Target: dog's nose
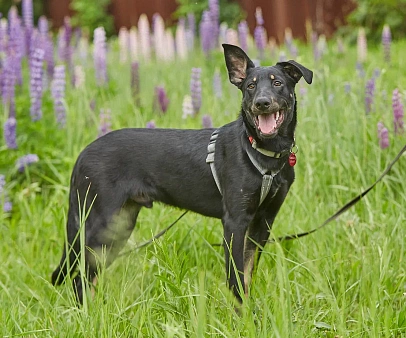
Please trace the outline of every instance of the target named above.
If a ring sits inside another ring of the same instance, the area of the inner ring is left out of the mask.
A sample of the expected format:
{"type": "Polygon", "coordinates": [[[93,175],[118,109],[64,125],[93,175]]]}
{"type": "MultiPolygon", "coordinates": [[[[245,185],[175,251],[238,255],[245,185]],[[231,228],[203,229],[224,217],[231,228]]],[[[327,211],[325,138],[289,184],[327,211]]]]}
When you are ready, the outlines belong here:
{"type": "Polygon", "coordinates": [[[261,97],[257,99],[256,98],[255,105],[256,109],[263,111],[267,110],[269,109],[271,105],[271,100],[266,97],[261,97]]]}

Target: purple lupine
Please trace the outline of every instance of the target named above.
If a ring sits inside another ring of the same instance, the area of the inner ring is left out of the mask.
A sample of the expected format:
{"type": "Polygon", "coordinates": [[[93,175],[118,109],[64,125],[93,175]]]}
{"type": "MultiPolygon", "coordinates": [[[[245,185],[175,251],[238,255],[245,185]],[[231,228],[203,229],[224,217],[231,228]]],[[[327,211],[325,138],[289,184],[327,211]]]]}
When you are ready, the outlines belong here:
{"type": "Polygon", "coordinates": [[[71,44],[72,36],[72,27],[71,23],[70,18],[66,16],[64,19],[64,36],[65,42],[64,46],[65,46],[64,52],[64,56],[63,60],[66,62],[67,66],[67,71],[71,72],[73,68],[72,56],[73,54],[73,48],[71,44]]]}
{"type": "Polygon", "coordinates": [[[17,148],[16,135],[16,126],[17,122],[15,118],[13,117],[9,117],[4,124],[4,138],[8,149],[15,149],[17,148]]]}
{"type": "Polygon", "coordinates": [[[365,87],[365,109],[367,114],[371,113],[374,98],[375,88],[375,80],[376,79],[372,78],[368,80],[365,87]]]}
{"type": "Polygon", "coordinates": [[[385,24],[383,28],[382,35],[382,44],[384,53],[384,57],[385,61],[389,63],[391,59],[391,52],[390,54],[391,47],[391,43],[392,39],[391,32],[389,25],[385,24]]]}
{"type": "Polygon", "coordinates": [[[6,52],[8,36],[7,31],[7,22],[5,19],[1,19],[0,17],[0,55],[6,52]]]}
{"type": "Polygon", "coordinates": [[[213,34],[212,43],[213,43],[212,48],[214,48],[217,46],[219,37],[219,24],[220,26],[219,17],[220,10],[219,5],[219,0],[208,0],[209,11],[211,18],[213,34]]]}
{"type": "Polygon", "coordinates": [[[103,27],[97,27],[94,32],[94,61],[95,71],[97,83],[100,86],[107,84],[107,55],[106,40],[106,36],[105,31],[103,27]]]}
{"type": "Polygon", "coordinates": [[[51,93],[53,98],[54,104],[54,110],[56,118],[57,123],[60,128],[64,127],[66,124],[66,111],[64,103],[65,95],[66,80],[65,69],[65,65],[59,65],[55,66],[53,79],[51,86],[51,93]]]}
{"type": "Polygon", "coordinates": [[[348,94],[351,92],[351,84],[350,82],[346,82],[344,85],[345,93],[348,94]]]}
{"type": "Polygon", "coordinates": [[[202,97],[201,78],[200,80],[201,74],[201,68],[192,68],[192,71],[190,83],[190,90],[192,101],[193,110],[195,115],[199,112],[201,107],[202,101],[202,97]]]}
{"type": "Polygon", "coordinates": [[[194,46],[195,35],[196,29],[196,24],[195,15],[192,13],[188,13],[187,16],[186,36],[186,37],[188,48],[189,50],[193,50],[194,46]]]}
{"type": "Polygon", "coordinates": [[[18,15],[16,7],[12,6],[9,11],[9,36],[7,48],[7,54],[12,55],[13,61],[13,68],[16,78],[16,84],[22,85],[22,63],[21,65],[22,58],[25,53],[26,46],[26,42],[24,38],[24,31],[21,25],[21,21],[18,15]]]}
{"type": "Polygon", "coordinates": [[[239,46],[245,51],[248,51],[248,40],[249,30],[247,22],[244,20],[238,24],[239,46]]]}
{"type": "Polygon", "coordinates": [[[42,41],[44,52],[45,52],[44,57],[44,61],[46,62],[47,66],[47,75],[49,80],[52,79],[53,75],[54,63],[54,48],[52,39],[50,35],[49,34],[49,26],[47,18],[45,16],[41,16],[39,19],[38,24],[38,30],[40,34],[42,41]]]}
{"type": "Polygon", "coordinates": [[[6,182],[5,177],[4,175],[0,175],[0,202],[2,205],[3,212],[7,213],[12,211],[12,203],[8,200],[7,195],[5,189],[6,182]]]}
{"type": "Polygon", "coordinates": [[[212,128],[213,126],[212,119],[210,115],[209,115],[206,114],[202,116],[202,127],[205,128],[212,128]]]}
{"type": "Polygon", "coordinates": [[[111,127],[111,110],[109,109],[100,109],[100,120],[98,132],[98,137],[100,137],[108,133],[112,130],[111,127]]]}
{"type": "Polygon", "coordinates": [[[377,128],[378,130],[379,145],[381,149],[384,149],[389,147],[389,133],[387,128],[386,128],[382,122],[378,122],[377,128]]]}
{"type": "Polygon", "coordinates": [[[202,17],[200,24],[200,35],[201,47],[205,55],[209,54],[213,47],[213,36],[214,36],[212,19],[209,11],[204,11],[202,17]]]}
{"type": "Polygon", "coordinates": [[[314,59],[316,62],[320,60],[321,55],[318,44],[318,36],[317,32],[313,31],[311,35],[311,42],[313,49],[313,55],[314,59]]]}
{"type": "Polygon", "coordinates": [[[29,61],[30,67],[30,96],[31,102],[30,113],[32,121],[36,121],[42,118],[42,105],[43,83],[43,70],[44,50],[40,48],[34,47],[29,61]]]}
{"type": "Polygon", "coordinates": [[[155,121],[151,120],[146,123],[146,128],[151,129],[155,129],[156,127],[155,121]]]}
{"type": "Polygon", "coordinates": [[[135,100],[136,105],[140,107],[140,86],[139,67],[139,63],[137,62],[132,62],[131,65],[131,84],[132,94],[135,100]]]}
{"type": "Polygon", "coordinates": [[[217,68],[213,76],[213,88],[214,94],[217,98],[221,98],[222,96],[222,88],[220,72],[217,68]]]}
{"type": "Polygon", "coordinates": [[[9,117],[15,117],[15,94],[16,76],[15,69],[16,65],[19,61],[15,54],[11,53],[6,55],[3,66],[1,86],[2,97],[3,103],[6,109],[8,109],[8,113],[9,117]]]}
{"type": "Polygon", "coordinates": [[[357,61],[356,65],[356,69],[359,77],[361,78],[365,77],[365,71],[362,63],[357,61]]]}
{"type": "Polygon", "coordinates": [[[34,24],[33,5],[33,1],[31,0],[22,0],[22,15],[23,23],[25,31],[24,30],[23,35],[25,35],[25,41],[26,51],[30,52],[31,46],[31,35],[33,31],[34,24]]]}
{"type": "Polygon", "coordinates": [[[367,57],[367,43],[365,30],[362,28],[360,28],[358,32],[357,43],[357,50],[358,62],[362,62],[361,63],[365,61],[367,57]]]}
{"type": "Polygon", "coordinates": [[[154,104],[156,110],[157,108],[160,112],[164,113],[167,111],[169,103],[169,99],[163,86],[156,86],[155,89],[155,97],[154,104]]]}
{"type": "Polygon", "coordinates": [[[254,38],[257,49],[259,53],[259,59],[263,59],[264,55],[264,52],[266,44],[266,32],[264,27],[263,26],[264,22],[262,14],[262,11],[260,7],[258,7],[257,6],[255,15],[257,24],[254,30],[254,38]]]}
{"type": "Polygon", "coordinates": [[[28,154],[19,158],[16,162],[16,167],[19,172],[24,172],[25,168],[26,168],[30,165],[39,161],[39,159],[38,155],[34,154],[28,154]]]}
{"type": "Polygon", "coordinates": [[[393,91],[392,102],[394,121],[394,130],[395,134],[400,134],[404,132],[404,120],[403,122],[404,116],[404,111],[400,93],[398,89],[397,88],[393,91]]]}

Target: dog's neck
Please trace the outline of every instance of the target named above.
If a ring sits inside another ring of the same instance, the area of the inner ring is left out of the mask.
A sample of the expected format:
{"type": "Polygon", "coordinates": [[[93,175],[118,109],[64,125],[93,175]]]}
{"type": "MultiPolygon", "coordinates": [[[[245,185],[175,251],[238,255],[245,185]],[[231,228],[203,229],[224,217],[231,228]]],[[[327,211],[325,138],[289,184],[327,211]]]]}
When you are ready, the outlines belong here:
{"type": "Polygon", "coordinates": [[[247,138],[246,136],[248,142],[253,143],[249,139],[251,136],[255,141],[257,147],[264,149],[268,151],[279,153],[287,151],[290,151],[295,144],[295,138],[294,133],[296,126],[297,120],[296,107],[296,103],[294,106],[293,116],[292,120],[287,127],[282,130],[274,137],[269,139],[267,138],[261,138],[259,137],[255,128],[248,120],[246,113],[241,108],[241,116],[246,130],[247,138]]]}

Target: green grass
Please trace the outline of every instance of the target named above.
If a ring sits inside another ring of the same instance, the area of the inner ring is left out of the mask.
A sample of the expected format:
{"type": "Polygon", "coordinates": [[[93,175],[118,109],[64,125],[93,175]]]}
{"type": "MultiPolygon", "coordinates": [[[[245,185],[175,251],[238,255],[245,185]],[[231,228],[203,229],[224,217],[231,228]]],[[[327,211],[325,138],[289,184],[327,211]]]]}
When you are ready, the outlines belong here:
{"type": "MultiPolygon", "coordinates": [[[[67,93],[68,123],[65,129],[57,129],[49,92],[45,94],[42,121],[30,123],[27,81],[18,92],[17,102],[19,150],[12,151],[0,146],[0,173],[6,174],[8,192],[14,204],[12,215],[0,214],[0,332],[2,336],[57,337],[367,337],[406,337],[406,267],[405,236],[406,184],[404,178],[406,162],[403,156],[386,178],[365,198],[336,221],[314,234],[288,243],[267,245],[247,300],[237,313],[233,297],[225,285],[223,248],[211,245],[222,241],[221,221],[189,213],[171,231],[148,247],[118,259],[100,277],[95,298],[87,300],[87,306],[77,309],[70,285],[54,288],[50,283],[50,275],[60,259],[67,211],[69,178],[75,160],[82,148],[97,137],[98,108],[111,108],[113,129],[132,126],[144,127],[147,121],[154,119],[158,127],[201,128],[201,117],[182,119],[182,98],[188,93],[191,67],[202,67],[203,103],[200,115],[210,114],[216,127],[231,121],[237,116],[241,99],[238,90],[228,82],[222,54],[218,51],[209,60],[196,52],[186,61],[140,63],[142,108],[136,107],[131,96],[129,65],[119,65],[116,44],[113,44],[109,57],[110,85],[106,88],[96,88],[91,60],[86,68],[86,87],[79,90],[69,87],[67,93]],[[164,84],[170,99],[169,111],[163,116],[152,111],[153,86],[164,84]],[[17,174],[13,161],[27,153],[37,153],[41,161],[22,174],[17,174]],[[214,97],[211,81],[215,68],[221,69],[224,96],[221,100],[214,97]],[[94,99],[97,104],[96,112],[90,111],[89,102],[94,99]]],[[[369,51],[365,78],[359,78],[355,72],[356,49],[349,46],[345,55],[336,55],[333,45],[320,62],[313,62],[310,46],[300,46],[298,61],[314,71],[314,84],[306,86],[307,95],[298,95],[298,124],[296,137],[299,148],[295,182],[275,222],[272,237],[308,230],[318,225],[375,180],[405,143],[405,135],[395,136],[392,130],[391,92],[397,87],[404,93],[406,81],[405,41],[393,44],[393,57],[390,65],[384,63],[381,50],[376,48],[369,51]],[[376,94],[373,112],[366,116],[364,106],[364,86],[376,67],[382,71],[376,82],[376,94]],[[390,130],[390,147],[382,151],[378,145],[376,126],[382,120],[390,130]],[[351,82],[351,94],[345,93],[344,85],[351,82]]],[[[136,228],[125,251],[148,239],[179,216],[180,210],[156,204],[152,210],[142,210],[136,228]]],[[[267,60],[264,64],[272,64],[277,60],[267,60]]]]}

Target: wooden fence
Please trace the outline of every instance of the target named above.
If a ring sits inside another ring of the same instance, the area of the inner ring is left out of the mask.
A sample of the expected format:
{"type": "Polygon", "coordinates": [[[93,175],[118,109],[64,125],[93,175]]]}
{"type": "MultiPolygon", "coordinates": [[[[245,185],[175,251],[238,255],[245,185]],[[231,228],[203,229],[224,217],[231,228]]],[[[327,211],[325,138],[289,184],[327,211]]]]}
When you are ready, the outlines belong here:
{"type": "MultiPolygon", "coordinates": [[[[355,8],[354,0],[235,0],[238,1],[247,14],[247,21],[252,32],[255,27],[255,18],[254,16],[256,7],[261,7],[268,36],[274,36],[278,42],[283,41],[284,32],[287,27],[291,28],[294,37],[306,39],[306,22],[311,23],[312,27],[316,32],[325,34],[328,37],[332,35],[337,28],[344,23],[346,15],[355,8]]],[[[129,27],[136,24],[140,15],[145,12],[150,20],[153,14],[158,12],[168,24],[173,21],[173,13],[176,9],[177,5],[175,0],[113,0],[109,10],[114,17],[115,28],[118,30],[121,26],[129,27]]],[[[62,25],[64,16],[73,14],[69,8],[70,0],[44,0],[47,11],[53,22],[54,26],[58,27],[62,25]]]]}

